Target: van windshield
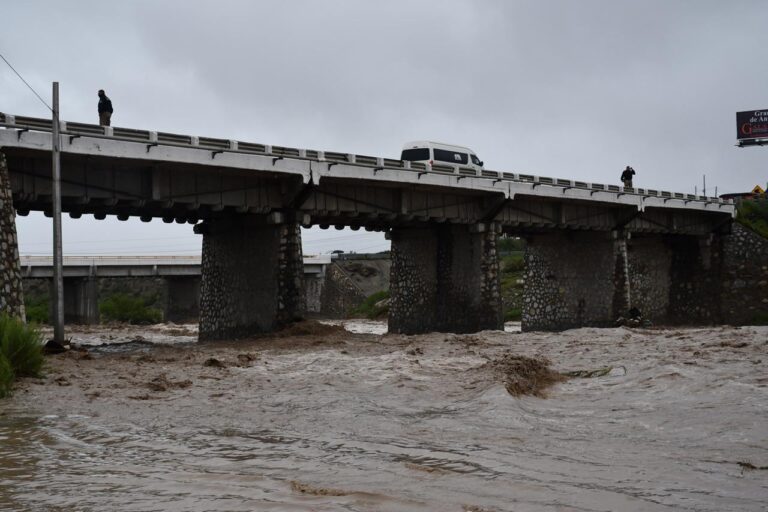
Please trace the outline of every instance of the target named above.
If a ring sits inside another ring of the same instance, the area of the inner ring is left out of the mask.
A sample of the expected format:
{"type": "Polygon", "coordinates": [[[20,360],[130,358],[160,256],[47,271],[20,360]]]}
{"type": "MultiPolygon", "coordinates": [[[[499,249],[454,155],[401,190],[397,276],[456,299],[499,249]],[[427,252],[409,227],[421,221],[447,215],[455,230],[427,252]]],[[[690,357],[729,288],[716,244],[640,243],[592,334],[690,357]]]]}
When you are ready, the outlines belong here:
{"type": "Polygon", "coordinates": [[[476,155],[472,154],[470,156],[473,164],[478,165],[482,165],[481,161],[479,159],[476,155]]]}
{"type": "Polygon", "coordinates": [[[430,160],[429,148],[416,148],[414,149],[409,149],[403,150],[401,156],[401,160],[406,161],[426,161],[430,160]]]}

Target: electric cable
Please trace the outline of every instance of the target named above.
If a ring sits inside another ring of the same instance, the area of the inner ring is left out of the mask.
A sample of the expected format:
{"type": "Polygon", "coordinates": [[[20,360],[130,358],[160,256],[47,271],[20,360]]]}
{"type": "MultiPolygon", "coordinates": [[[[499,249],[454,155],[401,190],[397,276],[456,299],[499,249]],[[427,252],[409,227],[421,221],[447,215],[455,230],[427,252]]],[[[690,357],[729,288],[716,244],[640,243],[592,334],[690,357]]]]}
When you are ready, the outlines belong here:
{"type": "Polygon", "coordinates": [[[1,52],[0,57],[21,80],[50,111],[53,112],[53,110],[31,86],[21,75],[10,63],[1,52]]]}

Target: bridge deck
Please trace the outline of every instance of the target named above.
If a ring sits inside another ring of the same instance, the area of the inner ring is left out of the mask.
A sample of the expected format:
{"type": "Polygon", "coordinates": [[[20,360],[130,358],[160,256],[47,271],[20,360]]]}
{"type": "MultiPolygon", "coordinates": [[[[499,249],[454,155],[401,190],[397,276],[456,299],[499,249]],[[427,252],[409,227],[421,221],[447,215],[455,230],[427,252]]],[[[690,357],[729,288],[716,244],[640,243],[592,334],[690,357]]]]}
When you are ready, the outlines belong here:
{"type": "MultiPolygon", "coordinates": [[[[281,146],[119,127],[110,127],[61,121],[62,151],[73,154],[185,163],[210,166],[220,169],[243,169],[301,176],[303,182],[318,184],[325,178],[360,179],[456,188],[501,194],[510,199],[519,195],[634,205],[641,211],[647,207],[662,208],[678,208],[734,214],[733,201],[719,198],[644,188],[631,188],[523,173],[488,170],[476,171],[468,167],[445,165],[430,165],[380,157],[281,146]]],[[[51,120],[0,113],[0,147],[14,147],[50,151],[51,120]]]]}

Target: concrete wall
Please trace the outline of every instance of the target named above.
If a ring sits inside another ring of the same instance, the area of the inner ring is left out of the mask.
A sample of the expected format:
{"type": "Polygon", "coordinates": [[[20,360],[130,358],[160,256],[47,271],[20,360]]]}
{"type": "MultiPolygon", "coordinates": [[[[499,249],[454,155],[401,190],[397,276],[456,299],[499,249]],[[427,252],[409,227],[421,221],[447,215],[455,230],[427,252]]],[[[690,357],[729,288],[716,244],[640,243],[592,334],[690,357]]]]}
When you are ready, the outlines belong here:
{"type": "Polygon", "coordinates": [[[391,261],[388,255],[346,255],[335,260],[326,268],[326,275],[320,300],[321,305],[320,316],[327,318],[346,318],[369,296],[377,292],[390,290],[391,261]]]}
{"type": "Polygon", "coordinates": [[[325,281],[323,285],[320,301],[321,307],[319,316],[326,318],[347,318],[354,309],[362,303],[366,296],[356,284],[349,274],[345,272],[336,261],[327,267],[325,281]]]}
{"type": "Polygon", "coordinates": [[[486,229],[476,232],[470,226],[441,224],[434,227],[393,229],[391,235],[392,246],[391,255],[392,264],[390,283],[391,297],[389,323],[390,332],[411,334],[435,331],[464,333],[503,328],[499,276],[499,266],[496,245],[496,229],[486,229]]]}
{"type": "MultiPolygon", "coordinates": [[[[99,322],[98,293],[98,283],[97,279],[87,278],[64,278],[63,286],[64,300],[64,319],[65,323],[74,324],[94,324],[99,322]]],[[[51,318],[54,316],[51,311],[51,318]]]]}
{"type": "Polygon", "coordinates": [[[4,153],[0,152],[0,312],[19,318],[25,319],[23,291],[19,261],[18,242],[15,221],[15,210],[13,204],[10,180],[9,174],[4,153]]]}
{"type": "Polygon", "coordinates": [[[178,323],[188,322],[196,320],[199,316],[200,292],[201,280],[197,277],[176,277],[166,279],[167,287],[165,306],[165,313],[164,317],[166,321],[178,323]]]}

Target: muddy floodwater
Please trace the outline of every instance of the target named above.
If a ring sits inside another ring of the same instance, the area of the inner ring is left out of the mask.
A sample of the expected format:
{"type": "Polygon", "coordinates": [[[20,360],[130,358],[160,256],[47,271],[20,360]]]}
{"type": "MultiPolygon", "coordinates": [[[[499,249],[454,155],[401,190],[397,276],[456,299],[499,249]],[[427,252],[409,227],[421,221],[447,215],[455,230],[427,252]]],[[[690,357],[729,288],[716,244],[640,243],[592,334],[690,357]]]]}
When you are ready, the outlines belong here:
{"type": "Polygon", "coordinates": [[[306,324],[275,336],[225,343],[197,343],[194,326],[84,329],[70,333],[81,348],[48,358],[45,378],[22,380],[12,398],[0,401],[0,510],[9,511],[766,511],[768,505],[768,327],[659,329],[580,329],[557,333],[488,332],[471,335],[434,334],[415,336],[388,335],[380,322],[354,322],[343,325],[306,324]],[[577,373],[545,390],[546,396],[512,396],[492,362],[508,354],[549,360],[552,370],[577,373]]]}

